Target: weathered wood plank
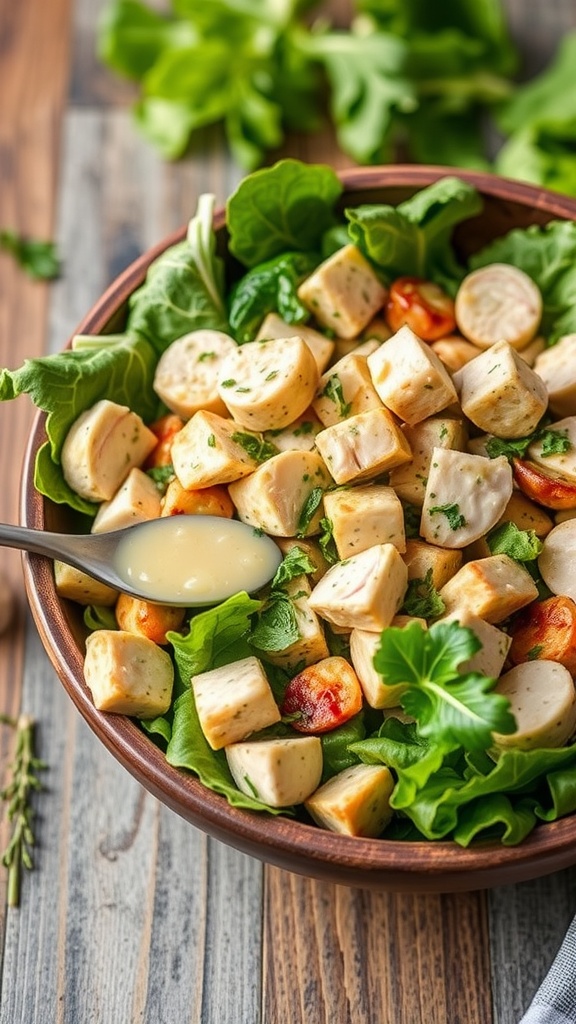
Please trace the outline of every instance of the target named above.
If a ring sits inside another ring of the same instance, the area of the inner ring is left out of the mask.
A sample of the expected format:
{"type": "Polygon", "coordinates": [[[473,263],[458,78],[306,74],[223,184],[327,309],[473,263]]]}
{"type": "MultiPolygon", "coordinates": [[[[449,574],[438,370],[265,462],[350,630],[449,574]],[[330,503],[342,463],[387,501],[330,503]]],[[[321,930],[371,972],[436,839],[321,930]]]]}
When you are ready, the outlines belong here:
{"type": "Polygon", "coordinates": [[[281,1024],[288,1019],[295,1024],[326,1024],[336,1020],[343,1024],[423,1024],[490,1020],[489,954],[484,903],[475,893],[455,896],[416,896],[366,892],[313,881],[270,868],[266,872],[264,963],[264,1019],[267,1024],[281,1024]]]}
{"type": "MultiPolygon", "coordinates": [[[[8,0],[0,0],[0,58],[2,69],[0,99],[0,227],[39,237],[51,237],[58,164],[60,119],[64,103],[68,73],[70,0],[55,0],[47,5],[25,0],[15,4],[8,0]]],[[[48,286],[30,281],[8,256],[0,253],[0,367],[16,367],[26,355],[40,355],[44,341],[48,286]]],[[[0,638],[0,711],[14,717],[20,708],[25,603],[19,554],[14,551],[0,550],[0,571],[7,575],[15,592],[16,611],[9,634],[0,638]]],[[[17,523],[20,470],[33,411],[25,399],[0,409],[0,521],[17,523]]],[[[0,731],[0,764],[3,770],[12,748],[12,736],[4,726],[0,731]]],[[[3,870],[0,875],[0,949],[3,938],[6,877],[3,870]]],[[[7,833],[4,825],[0,830],[0,844],[4,849],[7,833]]]]}

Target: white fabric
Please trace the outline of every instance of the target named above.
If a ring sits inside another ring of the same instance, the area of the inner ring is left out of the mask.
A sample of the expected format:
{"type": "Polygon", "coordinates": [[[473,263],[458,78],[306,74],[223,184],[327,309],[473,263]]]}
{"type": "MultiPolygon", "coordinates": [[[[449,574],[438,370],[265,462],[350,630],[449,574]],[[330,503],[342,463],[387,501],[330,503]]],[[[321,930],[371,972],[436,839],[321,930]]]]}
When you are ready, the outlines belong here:
{"type": "Polygon", "coordinates": [[[574,918],[567,932],[561,947],[547,975],[536,993],[530,1006],[519,1024],[576,1024],[576,918],[574,918]]]}

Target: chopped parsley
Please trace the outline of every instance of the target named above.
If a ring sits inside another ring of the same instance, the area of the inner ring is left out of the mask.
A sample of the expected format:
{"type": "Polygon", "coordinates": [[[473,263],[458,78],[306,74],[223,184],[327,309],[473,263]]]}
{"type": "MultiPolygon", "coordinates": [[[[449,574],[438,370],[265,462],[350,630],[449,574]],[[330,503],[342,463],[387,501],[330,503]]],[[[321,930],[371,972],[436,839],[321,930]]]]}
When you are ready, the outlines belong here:
{"type": "Polygon", "coordinates": [[[327,517],[323,517],[320,521],[320,526],[322,531],[319,538],[320,547],[326,561],[330,564],[336,563],[339,559],[338,553],[333,535],[333,522],[327,517]]]}
{"type": "Polygon", "coordinates": [[[409,580],[402,608],[404,614],[427,619],[436,618],[445,612],[445,603],[436,589],[433,582],[433,569],[429,568],[424,578],[418,578],[409,580]]]}
{"type": "Polygon", "coordinates": [[[213,449],[216,445],[216,438],[214,434],[210,434],[207,439],[207,445],[213,449]]]}
{"type": "Polygon", "coordinates": [[[230,388],[236,385],[237,381],[234,379],[227,379],[223,381],[222,381],[220,385],[221,387],[226,388],[230,388]]]}
{"type": "Polygon", "coordinates": [[[317,487],[310,492],[305,501],[300,512],[297,525],[297,537],[304,537],[321,503],[323,495],[323,488],[317,487]]]}
{"type": "Polygon", "coordinates": [[[321,394],[322,396],[331,400],[338,408],[339,414],[342,418],[346,418],[349,414],[351,410],[351,403],[347,403],[344,398],[342,382],[337,374],[333,374],[329,379],[321,394]]]}
{"type": "Polygon", "coordinates": [[[447,504],[432,507],[428,510],[430,515],[441,514],[445,515],[451,529],[455,531],[466,525],[467,522],[457,503],[445,503],[447,504]]]}
{"type": "Polygon", "coordinates": [[[564,453],[573,447],[572,442],[565,432],[544,427],[539,428],[530,435],[521,438],[511,439],[505,439],[497,437],[490,437],[486,444],[486,450],[489,457],[494,458],[504,455],[507,459],[524,458],[530,445],[537,442],[541,442],[541,457],[564,453]]]}
{"type": "Polygon", "coordinates": [[[259,464],[278,454],[278,450],[276,446],[259,435],[238,431],[231,434],[231,440],[241,446],[244,450],[253,460],[259,464]]]}
{"type": "Polygon", "coordinates": [[[528,661],[537,660],[544,649],[542,644],[535,645],[527,652],[526,657],[528,661]]]}

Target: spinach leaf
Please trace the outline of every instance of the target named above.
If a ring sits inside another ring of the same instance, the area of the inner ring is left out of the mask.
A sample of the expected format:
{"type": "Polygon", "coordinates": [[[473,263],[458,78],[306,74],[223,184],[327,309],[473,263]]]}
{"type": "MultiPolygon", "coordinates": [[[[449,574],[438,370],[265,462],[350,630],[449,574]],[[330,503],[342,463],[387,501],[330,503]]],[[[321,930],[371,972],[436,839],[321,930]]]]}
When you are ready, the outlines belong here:
{"type": "Polygon", "coordinates": [[[345,211],[350,224],[349,230],[351,238],[388,279],[408,274],[434,279],[453,293],[465,270],[458,264],[451,243],[452,230],[459,223],[481,211],[482,201],[475,188],[453,177],[445,177],[417,193],[410,199],[396,207],[388,205],[365,205],[345,211]]]}
{"type": "Polygon", "coordinates": [[[293,159],[285,159],[268,168],[257,171],[242,181],[227,203],[227,220],[230,237],[229,248],[233,255],[247,267],[253,267],[287,251],[312,252],[319,250],[322,236],[335,222],[334,205],[343,190],[336,173],[326,165],[307,165],[293,159]]]}
{"type": "Polygon", "coordinates": [[[310,317],[309,310],[299,301],[297,289],[302,280],[312,272],[320,261],[320,255],[294,252],[283,254],[253,268],[232,289],[229,305],[229,319],[232,332],[239,344],[253,341],[263,320],[268,313],[275,312],[288,324],[304,324],[310,317]]]}
{"type": "Polygon", "coordinates": [[[127,406],[149,422],[157,412],[157,399],[152,388],[156,357],[146,340],[125,335],[110,342],[103,336],[100,344],[25,361],[22,367],[14,371],[0,370],[0,401],[11,400],[26,392],[37,407],[47,413],[46,427],[48,440],[38,451],[35,470],[35,485],[40,492],[58,503],[65,503],[84,513],[94,516],[97,506],[81,498],[70,489],[64,480],[60,467],[61,449],[69,429],[80,414],[101,399],[107,399],[127,406]]]}
{"type": "Polygon", "coordinates": [[[576,332],[576,223],[569,221],[554,221],[543,227],[533,225],[525,229],[516,229],[490,243],[470,258],[470,268],[475,269],[497,262],[512,264],[527,273],[538,286],[543,297],[543,315],[540,330],[551,345],[564,335],[576,332]]]}
{"type": "Polygon", "coordinates": [[[214,197],[205,193],[199,199],[197,212],[188,225],[187,239],[169,248],[150,266],[144,284],[130,297],[128,323],[129,332],[143,336],[159,355],[176,339],[194,330],[209,328],[227,332],[229,328],[224,301],[224,263],[216,254],[215,236],[212,225],[214,197]]]}

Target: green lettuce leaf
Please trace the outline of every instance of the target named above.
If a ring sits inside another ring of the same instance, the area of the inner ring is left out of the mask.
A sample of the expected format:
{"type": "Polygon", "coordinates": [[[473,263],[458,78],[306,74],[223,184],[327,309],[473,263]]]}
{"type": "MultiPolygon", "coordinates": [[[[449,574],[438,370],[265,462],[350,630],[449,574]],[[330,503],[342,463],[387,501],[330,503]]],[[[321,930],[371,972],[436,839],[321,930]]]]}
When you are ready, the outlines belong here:
{"type": "Polygon", "coordinates": [[[365,205],[345,211],[350,224],[349,230],[351,238],[388,279],[408,274],[433,279],[453,291],[464,274],[464,268],[458,264],[451,244],[452,232],[456,225],[480,212],[483,202],[474,188],[454,177],[445,177],[417,193],[410,199],[396,207],[387,205],[365,205]]]}
{"type": "Polygon", "coordinates": [[[576,223],[569,221],[554,221],[543,227],[534,225],[524,229],[516,229],[490,243],[470,258],[470,269],[476,269],[495,262],[510,263],[527,273],[537,284],[542,294],[543,302],[543,314],[540,330],[551,345],[564,335],[576,332],[576,223]]]}
{"type": "Polygon", "coordinates": [[[60,466],[61,449],[69,429],[81,413],[103,398],[129,407],[148,422],[157,414],[158,402],[152,388],[156,359],[154,351],[144,339],[124,335],[110,343],[104,335],[100,344],[25,361],[22,367],[13,371],[5,369],[0,371],[0,401],[10,400],[27,393],[37,408],[47,413],[47,443],[39,449],[35,469],[35,485],[39,491],[57,503],[65,503],[79,511],[93,516],[98,506],[81,498],[70,489],[64,480],[60,466]]]}
{"type": "Polygon", "coordinates": [[[342,191],[342,186],[333,169],[325,165],[304,164],[296,159],[285,159],[268,168],[255,172],[242,181],[227,203],[227,220],[230,237],[229,246],[233,255],[247,267],[254,267],[287,251],[310,252],[319,251],[323,235],[335,222],[334,205],[342,191]]]}
{"type": "Polygon", "coordinates": [[[192,331],[208,328],[228,332],[229,328],[224,299],[224,263],[216,254],[216,241],[212,223],[214,197],[205,193],[199,199],[197,212],[188,225],[187,239],[170,247],[149,267],[145,282],[130,298],[127,330],[131,333],[145,338],[159,356],[175,340],[192,331]]]}
{"type": "Polygon", "coordinates": [[[321,260],[318,254],[298,253],[283,254],[253,268],[235,285],[231,293],[229,305],[229,319],[232,332],[239,344],[253,341],[263,320],[268,313],[275,312],[288,324],[303,324],[311,317],[308,309],[302,305],[297,294],[297,289],[302,280],[312,272],[321,260]]]}

